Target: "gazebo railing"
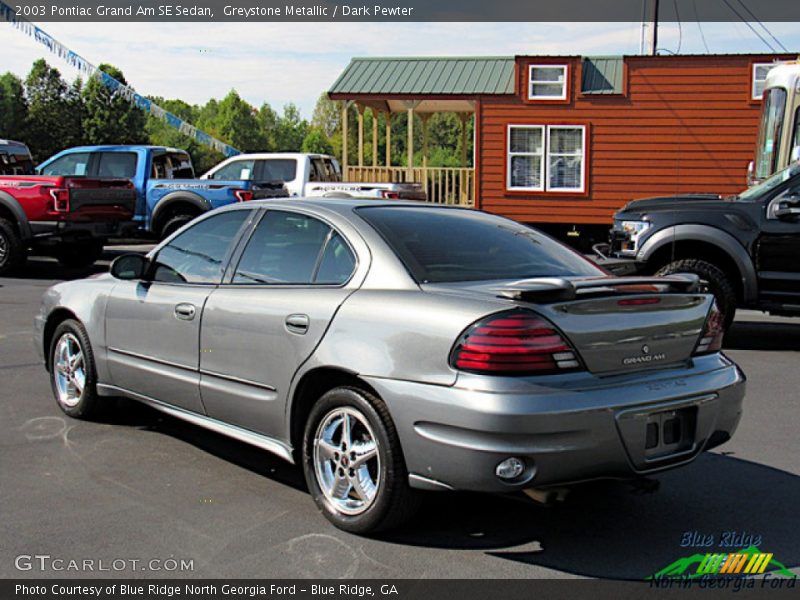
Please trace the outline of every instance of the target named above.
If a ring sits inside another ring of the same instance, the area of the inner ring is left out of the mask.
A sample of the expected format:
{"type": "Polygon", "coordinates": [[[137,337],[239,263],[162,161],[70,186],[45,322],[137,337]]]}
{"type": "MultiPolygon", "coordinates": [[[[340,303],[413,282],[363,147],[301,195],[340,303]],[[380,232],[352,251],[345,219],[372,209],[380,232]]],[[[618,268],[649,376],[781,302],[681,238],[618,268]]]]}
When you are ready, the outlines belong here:
{"type": "Polygon", "coordinates": [[[365,166],[348,166],[344,175],[346,181],[359,182],[386,182],[403,183],[408,182],[421,183],[427,192],[428,201],[435,203],[466,206],[474,206],[475,190],[474,168],[415,167],[411,169],[405,167],[365,166]]]}

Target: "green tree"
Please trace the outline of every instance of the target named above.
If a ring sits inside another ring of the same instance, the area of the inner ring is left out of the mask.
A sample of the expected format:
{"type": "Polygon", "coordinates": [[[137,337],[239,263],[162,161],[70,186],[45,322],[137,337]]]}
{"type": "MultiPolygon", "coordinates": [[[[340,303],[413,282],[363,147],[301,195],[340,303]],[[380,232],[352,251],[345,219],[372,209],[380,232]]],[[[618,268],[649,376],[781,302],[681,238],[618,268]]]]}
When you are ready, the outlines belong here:
{"type": "Polygon", "coordinates": [[[214,121],[222,140],[245,152],[251,152],[261,150],[266,146],[266,139],[259,125],[256,110],[241,98],[235,90],[231,90],[225,98],[219,103],[214,121]]]}
{"type": "MultiPolygon", "coordinates": [[[[149,139],[149,143],[154,145],[181,148],[186,150],[190,153],[196,173],[200,175],[222,160],[224,156],[212,148],[202,144],[178,131],[159,118],[149,115],[145,127],[149,139]]],[[[152,96],[151,100],[166,110],[174,114],[186,122],[193,123],[198,122],[198,116],[201,110],[199,107],[190,105],[182,100],[166,100],[152,96]]]]}
{"type": "MultiPolygon", "coordinates": [[[[87,144],[140,144],[147,142],[147,135],[145,131],[146,114],[117,91],[113,91],[103,83],[100,75],[93,75],[83,89],[83,97],[86,112],[82,122],[87,144]]],[[[127,84],[122,71],[110,65],[101,64],[99,69],[123,84],[127,84]]]]}
{"type": "Polygon", "coordinates": [[[276,151],[285,152],[300,151],[308,129],[308,122],[302,119],[298,107],[292,103],[285,105],[283,114],[278,121],[276,135],[276,151]]]}
{"type": "Polygon", "coordinates": [[[269,104],[264,102],[258,112],[257,118],[261,132],[264,136],[265,142],[263,149],[265,151],[275,151],[277,147],[277,141],[279,117],[269,104]]]}
{"type": "Polygon", "coordinates": [[[36,162],[41,161],[70,145],[70,104],[68,100],[68,88],[59,71],[47,64],[45,60],[39,59],[33,63],[32,68],[25,81],[25,94],[28,106],[28,112],[26,126],[26,141],[36,162]]]}
{"type": "Polygon", "coordinates": [[[25,128],[28,110],[28,106],[25,98],[23,82],[10,72],[0,76],[0,138],[5,138],[24,141],[26,135],[25,128]]]}
{"type": "Polygon", "coordinates": [[[65,133],[65,145],[68,147],[82,145],[86,143],[83,127],[83,121],[86,116],[86,109],[83,97],[83,82],[81,78],[77,78],[68,89],[65,96],[67,105],[68,116],[64,123],[65,133]]]}
{"type": "Polygon", "coordinates": [[[326,93],[322,93],[318,99],[313,112],[311,122],[311,126],[322,130],[326,137],[331,138],[337,131],[341,131],[341,120],[342,106],[340,102],[331,100],[326,93]]]}
{"type": "Polygon", "coordinates": [[[332,154],[334,150],[331,142],[322,129],[318,127],[313,126],[308,129],[308,132],[303,140],[301,150],[308,153],[332,154]]]}

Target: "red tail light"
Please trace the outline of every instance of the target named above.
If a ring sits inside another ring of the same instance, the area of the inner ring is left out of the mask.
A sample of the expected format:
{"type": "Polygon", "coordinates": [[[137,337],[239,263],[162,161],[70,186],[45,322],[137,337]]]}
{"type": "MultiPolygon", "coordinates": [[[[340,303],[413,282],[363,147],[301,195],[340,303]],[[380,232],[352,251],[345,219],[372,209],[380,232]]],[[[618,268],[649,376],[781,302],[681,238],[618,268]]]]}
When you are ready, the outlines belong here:
{"type": "Polygon", "coordinates": [[[381,193],[381,197],[384,199],[395,199],[395,200],[400,198],[400,196],[399,192],[395,191],[386,190],[382,190],[381,193]]]}
{"type": "Polygon", "coordinates": [[[719,310],[716,302],[714,302],[705,323],[704,330],[700,339],[695,349],[694,355],[710,354],[721,350],[724,334],[724,315],[719,310]]]}
{"type": "Polygon", "coordinates": [[[70,208],[69,197],[69,189],[55,188],[50,190],[50,194],[53,200],[53,210],[56,212],[69,212],[70,208]]]}
{"type": "Polygon", "coordinates": [[[467,371],[497,374],[540,374],[570,371],[582,368],[576,353],[556,328],[548,321],[533,313],[518,310],[492,315],[471,326],[461,335],[451,354],[451,365],[455,368],[467,371]]]}
{"type": "Polygon", "coordinates": [[[253,199],[253,192],[248,190],[234,190],[234,195],[238,202],[242,202],[249,201],[253,199]]]}

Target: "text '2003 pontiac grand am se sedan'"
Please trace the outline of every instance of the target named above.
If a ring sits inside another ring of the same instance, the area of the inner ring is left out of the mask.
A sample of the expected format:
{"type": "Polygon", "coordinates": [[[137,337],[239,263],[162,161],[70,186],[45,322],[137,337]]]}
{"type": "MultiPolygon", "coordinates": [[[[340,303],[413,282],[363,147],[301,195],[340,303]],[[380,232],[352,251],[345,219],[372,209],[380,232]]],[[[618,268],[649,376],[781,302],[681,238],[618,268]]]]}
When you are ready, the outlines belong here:
{"type": "Polygon", "coordinates": [[[312,496],[325,516],[341,529],[365,533],[396,526],[413,514],[420,489],[510,492],[600,478],[629,478],[681,465],[730,438],[740,419],[745,385],[742,371],[720,352],[723,328],[720,313],[695,276],[617,278],[547,236],[514,221],[473,210],[401,202],[343,199],[306,199],[242,203],[204,214],[147,254],[117,257],[109,274],[58,284],[47,291],[35,326],[58,406],[71,417],[92,417],[108,406],[107,396],[125,396],[301,463],[312,496]]]}

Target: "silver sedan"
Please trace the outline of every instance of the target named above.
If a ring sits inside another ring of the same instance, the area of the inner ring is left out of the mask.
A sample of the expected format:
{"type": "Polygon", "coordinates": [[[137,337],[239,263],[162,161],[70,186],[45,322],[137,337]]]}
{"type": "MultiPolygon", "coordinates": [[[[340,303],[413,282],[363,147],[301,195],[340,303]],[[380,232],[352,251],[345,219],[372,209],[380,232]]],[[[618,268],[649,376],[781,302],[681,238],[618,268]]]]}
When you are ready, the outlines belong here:
{"type": "Polygon", "coordinates": [[[325,516],[339,527],[359,534],[397,526],[416,510],[420,490],[532,491],[595,478],[626,478],[687,464],[701,452],[728,440],[742,413],[744,375],[721,351],[722,317],[695,276],[616,278],[542,233],[512,221],[477,211],[412,203],[343,199],[295,199],[243,203],[207,213],[171,236],[147,255],[119,256],[109,274],[55,285],[46,292],[37,320],[37,346],[49,372],[56,401],[66,415],[92,419],[110,407],[107,397],[127,396],[184,420],[256,445],[302,466],[311,495],[325,516]]]}

